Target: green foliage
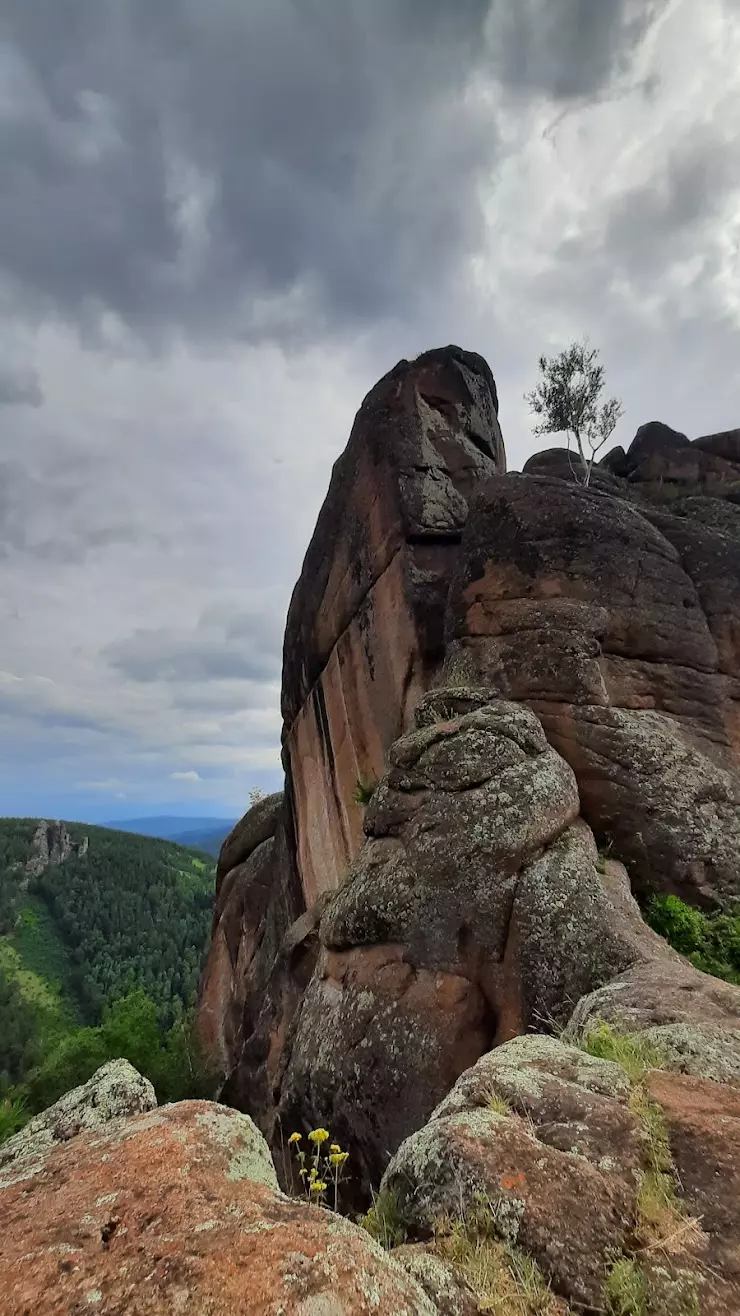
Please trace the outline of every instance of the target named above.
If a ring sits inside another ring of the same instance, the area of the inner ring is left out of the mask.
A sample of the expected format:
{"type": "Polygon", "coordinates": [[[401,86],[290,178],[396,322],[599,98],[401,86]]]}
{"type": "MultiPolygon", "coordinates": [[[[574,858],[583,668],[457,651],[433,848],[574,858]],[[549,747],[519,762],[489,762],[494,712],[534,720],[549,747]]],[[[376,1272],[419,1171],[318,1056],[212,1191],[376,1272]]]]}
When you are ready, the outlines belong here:
{"type": "Polygon", "coordinates": [[[592,1029],[579,1044],[584,1051],[593,1056],[615,1062],[624,1069],[633,1084],[641,1082],[648,1070],[659,1068],[664,1064],[664,1057],[660,1049],[637,1034],[620,1034],[613,1031],[608,1024],[602,1022],[592,1029]]]}
{"type": "Polygon", "coordinates": [[[378,784],[377,780],[365,783],[358,777],[356,781],[355,790],[353,795],[354,803],[361,807],[366,807],[370,802],[378,784]]]}
{"type": "Polygon", "coordinates": [[[539,358],[540,378],[534,390],[524,396],[532,412],[542,418],[532,431],[537,435],[566,432],[569,451],[572,439],[576,443],[577,457],[572,467],[575,480],[588,486],[595,457],[611,435],[623,411],[619,399],[613,398],[598,406],[604,383],[604,367],[597,363],[598,351],[588,349],[585,343],[573,343],[555,358],[539,358]]]}
{"type": "Polygon", "coordinates": [[[374,1196],[372,1205],[369,1210],[360,1220],[361,1225],[386,1251],[401,1245],[406,1241],[406,1228],[399,1207],[397,1194],[384,1188],[380,1193],[374,1196]]]}
{"type": "Polygon", "coordinates": [[[46,868],[34,887],[46,903],[70,951],[75,973],[75,984],[86,1023],[98,1022],[106,1005],[139,987],[158,1004],[164,1022],[170,1022],[193,1002],[210,926],[213,890],[213,867],[203,867],[204,859],[175,844],[106,829],[69,827],[73,839],[89,834],[89,851],[85,856],[70,858],[63,866],[46,868]]]}
{"type": "Polygon", "coordinates": [[[621,1257],[612,1264],[603,1289],[603,1296],[605,1309],[609,1316],[648,1316],[649,1286],[644,1271],[634,1259],[621,1257]]]}
{"type": "Polygon", "coordinates": [[[73,840],[89,836],[89,851],[30,879],[25,869],[37,820],[0,820],[0,899],[4,935],[0,935],[0,1139],[9,1136],[24,1118],[50,1105],[71,1088],[83,1083],[106,1061],[123,1056],[152,1081],[160,1102],[213,1094],[216,1083],[193,1031],[192,1008],[210,926],[214,871],[206,857],[175,844],[107,829],[67,825],[73,840]]]}
{"type": "Polygon", "coordinates": [[[647,923],[668,941],[671,946],[689,959],[699,970],[740,986],[740,907],[732,911],[706,913],[690,906],[675,895],[654,895],[648,903],[645,915],[647,923]]]}
{"type": "MultiPolygon", "coordinates": [[[[192,1016],[183,1017],[168,1029],[162,1029],[156,1004],[141,991],[136,991],[112,1005],[99,1026],[75,1028],[57,1040],[50,1052],[29,1073],[24,1084],[17,1087],[9,1094],[8,1101],[15,1111],[26,1118],[50,1106],[69,1090],[87,1081],[101,1065],[112,1059],[124,1058],[153,1083],[159,1104],[214,1095],[217,1080],[197,1036],[192,1016]]],[[[0,1140],[16,1130],[9,1125],[0,1140]]]]}
{"type": "Polygon", "coordinates": [[[474,1293],[481,1311],[496,1316],[508,1316],[515,1312],[520,1316],[560,1316],[564,1307],[554,1296],[546,1280],[533,1258],[514,1245],[503,1241],[497,1210],[489,1198],[481,1193],[477,1206],[456,1220],[441,1220],[435,1232],[433,1252],[462,1276],[474,1293]]]}
{"type": "Polygon", "coordinates": [[[9,975],[4,966],[0,963],[0,1019],[2,1023],[0,1030],[0,1097],[7,1093],[10,1088],[20,1082],[31,1067],[40,1059],[41,1041],[37,1023],[37,1011],[25,998],[17,981],[9,975]]]}
{"type": "Polygon", "coordinates": [[[22,1128],[29,1118],[29,1112],[24,1098],[20,1094],[0,1099],[0,1145],[22,1128]]]}

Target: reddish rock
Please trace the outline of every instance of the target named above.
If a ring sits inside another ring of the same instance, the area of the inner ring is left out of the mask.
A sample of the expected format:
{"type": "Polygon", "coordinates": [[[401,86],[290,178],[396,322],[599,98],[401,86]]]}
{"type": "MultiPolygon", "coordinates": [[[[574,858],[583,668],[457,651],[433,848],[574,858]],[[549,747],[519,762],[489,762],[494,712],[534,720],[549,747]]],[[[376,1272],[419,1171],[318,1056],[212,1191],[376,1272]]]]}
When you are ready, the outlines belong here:
{"type": "Polygon", "coordinates": [[[294,808],[299,868],[308,906],[321,891],[338,886],[362,840],[362,811],[354,800],[357,781],[370,782],[382,775],[387,749],[410,724],[412,709],[442,661],[444,612],[448,582],[455,564],[470,493],[481,479],[506,468],[494,380],[483,358],[451,346],[399,364],[371,390],[359,411],[347,447],[338,461],[290,606],[285,637],[283,678],[284,754],[294,808]]]}
{"type": "Polygon", "coordinates": [[[740,1091],[736,1088],[694,1077],[655,1071],[649,1075],[648,1085],[652,1096],[662,1108],[684,1201],[693,1215],[698,1218],[709,1243],[707,1261],[721,1273],[723,1279],[737,1286],[738,1311],[740,1307],[740,1091]]]}
{"type": "Polygon", "coordinates": [[[259,801],[243,818],[222,846],[211,942],[200,985],[198,1018],[200,1033],[209,1052],[216,1058],[225,1079],[239,1062],[245,1041],[252,1036],[263,1005],[267,981],[287,930],[303,912],[303,896],[294,861],[289,814],[281,793],[259,801]]]}
{"type": "Polygon", "coordinates": [[[33,1173],[0,1172],[1,1283],[3,1316],[47,1316],[96,1311],[114,1316],[318,1316],[318,1312],[356,1316],[434,1316],[434,1307],[410,1276],[385,1255],[362,1230],[329,1212],[280,1195],[266,1146],[247,1116],[206,1102],[185,1102],[126,1120],[114,1128],[81,1135],[48,1153],[33,1173]]]}

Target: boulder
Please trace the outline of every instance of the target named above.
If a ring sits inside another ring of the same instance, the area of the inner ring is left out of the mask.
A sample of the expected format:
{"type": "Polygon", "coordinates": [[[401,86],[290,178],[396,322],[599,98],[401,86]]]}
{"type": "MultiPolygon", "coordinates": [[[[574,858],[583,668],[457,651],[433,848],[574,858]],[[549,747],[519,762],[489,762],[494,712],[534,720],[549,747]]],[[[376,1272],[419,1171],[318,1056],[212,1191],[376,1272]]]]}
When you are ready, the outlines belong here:
{"type": "Polygon", "coordinates": [[[80,1133],[73,1141],[51,1149],[31,1177],[0,1179],[0,1229],[3,1241],[0,1274],[4,1316],[51,1316],[62,1311],[136,1312],[140,1316],[222,1316],[282,1313],[286,1316],[433,1316],[437,1309],[413,1279],[356,1226],[326,1210],[281,1195],[266,1145],[247,1116],[208,1102],[184,1102],[130,1118],[108,1129],[80,1133]]]}
{"type": "Polygon", "coordinates": [[[459,1082],[425,1127],[407,1139],[390,1162],[379,1191],[391,1197],[410,1237],[430,1237],[443,1220],[473,1219],[484,1202],[491,1227],[506,1244],[518,1246],[533,1257],[558,1292],[580,1304],[599,1307],[609,1254],[626,1246],[636,1207],[637,1182],[635,1174],[642,1154],[641,1127],[628,1105],[630,1085],[620,1067],[610,1062],[592,1060],[550,1038],[535,1036],[513,1040],[479,1061],[459,1082]]]}
{"type": "Polygon", "coordinates": [[[324,890],[337,887],[362,841],[362,808],[354,801],[358,783],[370,784],[382,774],[387,749],[411,723],[413,708],[442,661],[444,612],[449,579],[454,569],[471,492],[483,478],[505,469],[505,455],[498,422],[496,389],[490,370],[481,357],[449,346],[400,363],[369,392],[356,418],[347,447],[335,465],[329,489],[290,604],[285,635],[282,696],[285,762],[294,812],[298,860],[307,906],[324,890]]]}
{"type": "Polygon", "coordinates": [[[665,1047],[667,1067],[692,1074],[732,1081],[736,1078],[740,1061],[740,988],[699,971],[677,955],[658,957],[635,965],[580,1000],[567,1026],[565,1036],[570,1039],[582,1038],[602,1021],[619,1033],[640,1033],[665,1047]]]}
{"type": "Polygon", "coordinates": [[[594,1057],[549,1036],[521,1036],[484,1056],[461,1077],[425,1127],[404,1142],[388,1166],[378,1194],[379,1208],[392,1211],[397,1227],[432,1250],[447,1230],[463,1227],[470,1237],[497,1238],[512,1258],[523,1253],[536,1262],[557,1292],[577,1309],[683,1314],[700,1310],[708,1316],[734,1316],[740,1294],[739,1203],[740,1096],[735,1090],[704,1080],[651,1070],[631,1079],[620,1064],[594,1057]],[[621,1256],[646,1290],[641,1305],[615,1306],[615,1290],[608,1299],[610,1273],[621,1256]]]}
{"type": "Polygon", "coordinates": [[[68,1092],[49,1108],[29,1121],[21,1131],[0,1145],[0,1183],[8,1177],[33,1173],[28,1164],[41,1162],[50,1150],[84,1132],[93,1134],[128,1116],[153,1109],[157,1104],[154,1088],[148,1079],[139,1074],[126,1059],[118,1059],[109,1062],[97,1070],[86,1083],[68,1092]]]}

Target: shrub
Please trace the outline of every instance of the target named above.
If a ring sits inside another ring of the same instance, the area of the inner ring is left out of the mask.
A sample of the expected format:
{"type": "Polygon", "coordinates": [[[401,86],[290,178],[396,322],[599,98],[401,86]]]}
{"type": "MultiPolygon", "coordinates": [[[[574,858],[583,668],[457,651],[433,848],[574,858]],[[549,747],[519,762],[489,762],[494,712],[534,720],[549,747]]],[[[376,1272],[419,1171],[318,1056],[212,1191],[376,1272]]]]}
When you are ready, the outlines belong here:
{"type": "Polygon", "coordinates": [[[699,970],[740,986],[740,906],[728,912],[704,912],[689,905],[675,895],[655,895],[649,900],[645,913],[646,922],[699,970]]]}

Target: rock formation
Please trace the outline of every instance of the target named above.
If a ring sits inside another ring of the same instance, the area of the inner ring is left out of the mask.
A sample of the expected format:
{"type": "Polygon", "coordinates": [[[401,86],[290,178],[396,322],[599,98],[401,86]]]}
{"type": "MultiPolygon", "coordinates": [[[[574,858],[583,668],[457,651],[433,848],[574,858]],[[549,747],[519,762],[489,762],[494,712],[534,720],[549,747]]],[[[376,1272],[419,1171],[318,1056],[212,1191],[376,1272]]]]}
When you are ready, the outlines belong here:
{"type": "Polygon", "coordinates": [[[414,706],[442,664],[445,602],[466,520],[468,497],[481,478],[505,470],[505,454],[497,417],[497,395],[491,372],[481,357],[451,346],[399,364],[372,389],[360,408],[347,447],[334,468],[329,489],[291,601],[285,635],[283,680],[284,756],[295,821],[298,864],[308,905],[325,889],[337,887],[361,841],[362,813],[354,799],[357,782],[370,783],[380,777],[390,745],[410,724],[414,706]]]}
{"type": "Polygon", "coordinates": [[[184,1102],[110,1122],[93,1133],[87,1121],[73,1139],[0,1169],[0,1221],[2,1228],[0,1283],[3,1316],[51,1316],[63,1312],[135,1313],[139,1316],[269,1316],[330,1316],[434,1316],[439,1311],[412,1277],[355,1224],[280,1193],[267,1146],[249,1117],[211,1102],[184,1102]]]}
{"type": "MultiPolygon", "coordinates": [[[[423,1136],[435,1166],[445,1157],[441,1111],[460,1076],[520,1055],[516,1041],[528,1033],[558,1033],[579,1046],[602,1021],[660,1051],[663,1089],[678,1106],[693,1083],[708,1107],[723,1108],[712,1088],[737,1084],[740,1073],[740,988],[701,974],[645,925],[636,898],[654,889],[706,907],[728,907],[740,893],[740,430],[691,441],[657,422],[641,427],[630,449],[609,452],[585,489],[564,449],[540,454],[520,473],[506,474],[494,382],[482,358],[449,347],[397,365],[367,396],[332,480],[290,607],[286,631],[282,696],[286,790],[250,810],[221,850],[213,939],[201,989],[201,1026],[222,1059],[222,1099],[254,1117],[276,1154],[288,1132],[324,1125],[353,1150],[353,1179],[345,1204],[366,1204],[399,1148],[423,1136]]],[[[609,1094],[575,1080],[565,1094],[560,1044],[547,1101],[565,1101],[558,1128],[577,1118],[586,1149],[510,1122],[485,1130],[486,1152],[473,1147],[478,1189],[490,1194],[512,1158],[531,1168],[533,1200],[522,1216],[522,1243],[570,1302],[595,1303],[607,1251],[629,1242],[641,1161],[626,1090],[609,1094]],[[574,1200],[573,1235],[548,1241],[546,1226],[555,1198],[549,1181],[574,1200]]],[[[479,1113],[453,1115],[455,1159],[481,1135],[479,1113]]],[[[732,1311],[707,1280],[709,1311],[732,1311]]],[[[539,1130],[549,1121],[527,1109],[539,1130]]]]}
{"type": "Polygon", "coordinates": [[[80,842],[74,843],[63,822],[59,821],[48,822],[42,819],[38,824],[32,840],[31,851],[25,866],[26,874],[30,877],[37,876],[50,866],[59,866],[72,857],[83,857],[88,851],[88,838],[84,837],[80,842]]]}

